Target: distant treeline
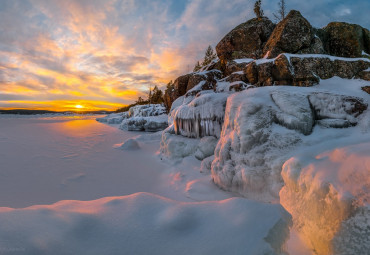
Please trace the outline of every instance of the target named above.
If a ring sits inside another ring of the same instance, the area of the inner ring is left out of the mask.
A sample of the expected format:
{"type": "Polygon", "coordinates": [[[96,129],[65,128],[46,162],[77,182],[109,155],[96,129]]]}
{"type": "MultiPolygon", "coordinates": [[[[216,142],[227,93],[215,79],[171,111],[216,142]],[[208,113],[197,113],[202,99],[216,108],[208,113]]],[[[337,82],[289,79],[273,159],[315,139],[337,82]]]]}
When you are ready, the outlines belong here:
{"type": "Polygon", "coordinates": [[[112,111],[83,111],[79,112],[67,111],[57,112],[59,111],[38,110],[24,109],[13,109],[11,110],[0,110],[0,114],[12,114],[25,115],[44,114],[69,114],[67,113],[76,114],[101,114],[112,113],[112,111]]]}

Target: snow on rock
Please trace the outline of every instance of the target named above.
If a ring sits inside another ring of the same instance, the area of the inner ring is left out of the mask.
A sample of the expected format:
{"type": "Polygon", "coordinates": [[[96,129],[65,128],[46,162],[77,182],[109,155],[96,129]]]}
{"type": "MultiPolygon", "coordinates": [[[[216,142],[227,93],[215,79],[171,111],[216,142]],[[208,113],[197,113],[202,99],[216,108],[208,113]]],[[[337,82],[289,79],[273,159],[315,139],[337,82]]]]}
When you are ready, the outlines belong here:
{"type": "Polygon", "coordinates": [[[186,137],[175,135],[171,129],[174,126],[172,126],[165,130],[162,135],[162,139],[160,145],[160,153],[168,158],[175,159],[181,159],[193,155],[199,160],[202,160],[213,155],[218,140],[214,137],[204,137],[200,139],[191,139],[186,137]]]}
{"type": "Polygon", "coordinates": [[[215,157],[214,155],[211,156],[206,158],[202,160],[201,165],[200,172],[203,173],[210,173],[211,171],[211,166],[213,161],[215,157]]]}
{"type": "Polygon", "coordinates": [[[128,151],[136,150],[140,149],[140,147],[138,143],[135,139],[129,139],[124,142],[125,143],[115,145],[115,148],[123,150],[130,150],[128,151]]]}
{"type": "Polygon", "coordinates": [[[133,131],[138,131],[155,132],[163,130],[167,128],[168,126],[168,117],[166,114],[162,114],[162,115],[146,117],[133,117],[123,120],[120,126],[120,129],[124,130],[133,131]]]}
{"type": "Polygon", "coordinates": [[[171,114],[174,120],[174,129],[175,133],[186,137],[197,138],[207,136],[212,136],[219,137],[221,132],[221,126],[222,126],[225,109],[226,101],[229,94],[225,93],[221,93],[207,92],[196,97],[189,102],[185,102],[180,106],[177,107],[171,114]]]}
{"type": "Polygon", "coordinates": [[[161,154],[168,158],[175,159],[181,159],[194,154],[196,152],[199,141],[198,139],[191,139],[181,136],[173,134],[172,130],[173,126],[171,126],[163,132],[161,141],[160,146],[160,150],[161,154]]]}
{"type": "Polygon", "coordinates": [[[145,117],[156,116],[166,114],[166,110],[164,106],[160,104],[148,104],[146,105],[137,105],[130,108],[128,112],[129,117],[145,117]]]}
{"type": "Polygon", "coordinates": [[[314,109],[318,119],[325,119],[325,118],[346,120],[352,124],[357,124],[357,119],[355,118],[368,108],[363,102],[363,99],[339,95],[335,95],[328,93],[314,93],[308,97],[314,109]]]}
{"type": "Polygon", "coordinates": [[[120,197],[109,197],[91,201],[62,201],[52,205],[33,206],[28,208],[20,209],[0,208],[0,236],[3,243],[2,250],[9,249],[12,254],[67,254],[99,254],[200,254],[230,254],[273,255],[284,254],[284,244],[289,234],[290,216],[280,205],[264,204],[240,198],[235,198],[214,202],[196,202],[188,203],[175,201],[147,193],[137,193],[132,195],[120,197]]]}
{"type": "Polygon", "coordinates": [[[288,128],[297,130],[301,130],[303,134],[307,135],[311,133],[314,123],[314,116],[310,106],[310,103],[306,94],[293,93],[286,91],[275,91],[271,93],[272,99],[277,106],[281,109],[281,112],[277,112],[277,119],[278,123],[288,128]]]}
{"type": "Polygon", "coordinates": [[[204,137],[200,139],[197,149],[195,153],[195,157],[200,160],[202,160],[213,155],[214,155],[214,151],[218,141],[219,140],[214,137],[210,136],[206,137],[204,137]]]}
{"type": "Polygon", "coordinates": [[[288,160],[283,166],[282,175],[285,185],[280,193],[280,202],[292,215],[295,226],[306,243],[320,255],[335,254],[335,255],[368,254],[370,247],[370,212],[369,208],[370,198],[370,141],[366,143],[342,147],[319,154],[313,158],[309,158],[305,155],[297,156],[288,160]]]}
{"type": "Polygon", "coordinates": [[[114,124],[119,124],[125,119],[129,117],[128,112],[123,112],[121,113],[113,113],[108,115],[104,117],[98,118],[96,118],[96,120],[103,123],[114,124]]]}
{"type": "Polygon", "coordinates": [[[166,114],[166,110],[164,106],[160,104],[150,104],[146,105],[137,105],[130,108],[128,112],[117,113],[111,114],[101,118],[95,119],[100,122],[104,122],[110,124],[120,124],[120,129],[131,131],[141,131],[154,132],[158,131],[163,130],[168,127],[168,117],[166,114]]]}
{"type": "Polygon", "coordinates": [[[329,127],[343,127],[355,125],[361,112],[367,109],[367,103],[361,98],[344,95],[331,94],[326,91],[315,88],[298,88],[281,86],[279,87],[267,87],[252,89],[232,95],[228,98],[225,116],[225,120],[222,130],[221,136],[215,151],[215,158],[212,164],[212,178],[217,185],[224,189],[236,192],[244,196],[264,201],[276,201],[279,197],[279,192],[283,184],[281,176],[281,168],[284,162],[293,155],[295,148],[304,141],[309,145],[310,139],[304,137],[311,134],[316,122],[320,120],[322,125],[329,127]],[[350,121],[351,125],[347,125],[345,121],[350,121]]]}

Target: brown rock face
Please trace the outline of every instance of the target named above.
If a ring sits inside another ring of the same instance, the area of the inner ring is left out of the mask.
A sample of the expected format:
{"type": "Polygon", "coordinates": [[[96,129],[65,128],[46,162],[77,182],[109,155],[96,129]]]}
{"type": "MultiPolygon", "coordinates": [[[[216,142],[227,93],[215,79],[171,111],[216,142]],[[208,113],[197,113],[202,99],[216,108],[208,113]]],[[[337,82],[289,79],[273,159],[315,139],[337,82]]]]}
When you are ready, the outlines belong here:
{"type": "Polygon", "coordinates": [[[368,29],[364,28],[363,29],[364,42],[364,46],[365,52],[368,52],[366,53],[370,54],[370,31],[368,29]]]}
{"type": "Polygon", "coordinates": [[[328,79],[334,76],[350,79],[356,77],[363,79],[366,79],[369,75],[367,70],[370,66],[370,61],[362,60],[350,61],[350,58],[346,61],[341,59],[331,59],[328,57],[301,57],[297,55],[292,56],[281,54],[273,61],[257,65],[255,62],[250,63],[244,71],[245,76],[251,84],[259,86],[282,85],[305,86],[311,86],[318,83],[320,79],[328,79]]]}
{"type": "Polygon", "coordinates": [[[296,53],[306,48],[309,48],[314,38],[313,29],[309,22],[303,17],[299,11],[291,10],[286,18],[279,23],[274,30],[266,44],[263,50],[263,55],[267,54],[268,58],[273,58],[277,56],[282,53],[296,53]]]}
{"type": "Polygon", "coordinates": [[[212,89],[216,85],[218,78],[219,80],[222,76],[222,74],[220,71],[216,70],[212,70],[212,71],[205,72],[204,74],[194,73],[191,74],[186,88],[186,92],[190,90],[200,83],[201,81],[205,81],[204,85],[202,86],[203,88],[203,90],[212,89]]]}
{"type": "Polygon", "coordinates": [[[356,77],[357,78],[359,78],[365,80],[370,81],[370,69],[369,71],[365,70],[366,71],[363,71],[357,74],[356,77]]]}
{"type": "Polygon", "coordinates": [[[181,76],[177,78],[174,82],[175,96],[179,97],[185,94],[187,89],[188,82],[189,80],[192,75],[191,74],[188,74],[181,76]]]}
{"type": "Polygon", "coordinates": [[[362,51],[369,53],[370,48],[369,41],[369,31],[361,26],[354,24],[350,24],[343,22],[332,22],[327,25],[324,29],[325,35],[325,50],[331,55],[343,57],[349,57],[353,58],[362,56],[362,51]]]}
{"type": "Polygon", "coordinates": [[[225,76],[227,76],[231,75],[231,74],[236,72],[243,71],[248,64],[249,63],[237,63],[234,61],[231,60],[227,62],[225,66],[224,71],[223,71],[225,76]]]}
{"type": "Polygon", "coordinates": [[[370,94],[370,86],[366,86],[364,87],[360,88],[367,93],[370,94]]]}
{"type": "Polygon", "coordinates": [[[170,110],[173,102],[179,97],[185,95],[194,95],[198,92],[202,90],[209,90],[214,88],[218,80],[222,78],[222,72],[218,70],[214,69],[214,70],[202,72],[203,73],[192,73],[188,74],[178,77],[175,81],[172,89],[166,90],[164,97],[164,103],[168,111],[170,110]],[[191,93],[187,94],[188,91],[192,89],[202,81],[204,82],[201,87],[197,90],[191,93]]]}
{"type": "Polygon", "coordinates": [[[257,84],[258,80],[258,73],[257,66],[256,62],[251,62],[253,63],[248,64],[244,72],[248,81],[252,84],[257,84]]]}
{"type": "Polygon", "coordinates": [[[231,83],[240,81],[244,82],[248,82],[248,81],[245,74],[243,73],[245,72],[237,72],[233,73],[227,77],[226,76],[225,81],[229,82],[231,83]]]}
{"type": "Polygon", "coordinates": [[[275,26],[269,19],[264,17],[265,18],[259,19],[255,18],[241,24],[235,28],[230,32],[217,44],[216,49],[217,54],[221,61],[226,62],[228,60],[240,58],[253,58],[255,59],[260,57],[264,46],[271,34],[275,26]]]}
{"type": "Polygon", "coordinates": [[[164,103],[164,104],[166,108],[166,109],[168,113],[171,108],[172,104],[177,98],[176,93],[174,88],[168,90],[166,90],[164,96],[163,95],[164,103]]]}

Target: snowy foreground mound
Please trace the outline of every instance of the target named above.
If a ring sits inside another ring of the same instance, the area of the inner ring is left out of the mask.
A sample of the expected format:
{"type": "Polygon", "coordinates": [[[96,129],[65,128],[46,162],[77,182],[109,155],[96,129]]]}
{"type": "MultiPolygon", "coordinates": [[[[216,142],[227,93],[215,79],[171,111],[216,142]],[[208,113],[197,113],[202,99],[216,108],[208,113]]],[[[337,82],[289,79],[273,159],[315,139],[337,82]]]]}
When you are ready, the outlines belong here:
{"type": "Polygon", "coordinates": [[[0,208],[0,239],[7,242],[2,243],[2,250],[8,249],[13,254],[111,254],[172,254],[221,254],[248,254],[252,255],[285,254],[282,248],[289,234],[290,217],[280,205],[264,204],[239,198],[235,198],[216,202],[187,203],[174,201],[147,193],[138,193],[129,196],[105,198],[89,202],[73,201],[62,201],[50,206],[35,206],[23,209],[16,209],[0,208]]]}
{"type": "Polygon", "coordinates": [[[118,113],[110,114],[104,117],[96,119],[97,121],[110,124],[120,124],[120,128],[124,130],[133,131],[141,131],[154,132],[162,130],[168,127],[168,118],[165,107],[159,104],[149,104],[147,105],[139,105],[131,107],[127,112],[118,113]]]}

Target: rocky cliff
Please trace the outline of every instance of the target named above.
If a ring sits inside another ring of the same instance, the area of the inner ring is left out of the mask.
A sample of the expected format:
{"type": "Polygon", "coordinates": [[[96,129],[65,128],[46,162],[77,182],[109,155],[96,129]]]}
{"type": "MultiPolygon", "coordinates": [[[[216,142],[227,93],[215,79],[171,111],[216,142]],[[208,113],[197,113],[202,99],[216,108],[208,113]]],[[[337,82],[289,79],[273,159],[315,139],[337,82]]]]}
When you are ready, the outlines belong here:
{"type": "Polygon", "coordinates": [[[370,36],[369,30],[358,25],[341,22],[333,22],[321,29],[313,28],[309,22],[297,11],[293,10],[280,23],[275,24],[265,17],[261,19],[253,19],[241,24],[228,33],[217,45],[216,49],[219,60],[210,65],[201,73],[197,72],[184,75],[177,78],[174,83],[174,88],[165,93],[165,103],[168,110],[176,99],[184,95],[195,86],[205,80],[204,89],[216,90],[217,81],[224,79],[228,81],[240,81],[257,86],[284,85],[303,86],[311,86],[318,83],[319,79],[326,79],[336,76],[344,78],[357,78],[369,80],[370,36]]]}
{"type": "Polygon", "coordinates": [[[366,254],[370,248],[368,233],[370,219],[368,198],[370,183],[370,167],[368,163],[360,164],[357,159],[368,162],[370,138],[370,88],[370,47],[369,30],[358,25],[339,22],[334,22],[321,29],[316,29],[297,11],[292,11],[277,25],[266,18],[254,19],[241,24],[228,33],[218,44],[216,48],[219,59],[198,72],[183,75],[176,79],[173,89],[168,91],[165,95],[170,127],[164,131],[161,144],[162,155],[174,158],[181,158],[193,155],[202,162],[201,172],[210,173],[215,184],[223,189],[237,193],[242,196],[270,203],[281,203],[293,217],[294,226],[315,254],[366,254]]]}

